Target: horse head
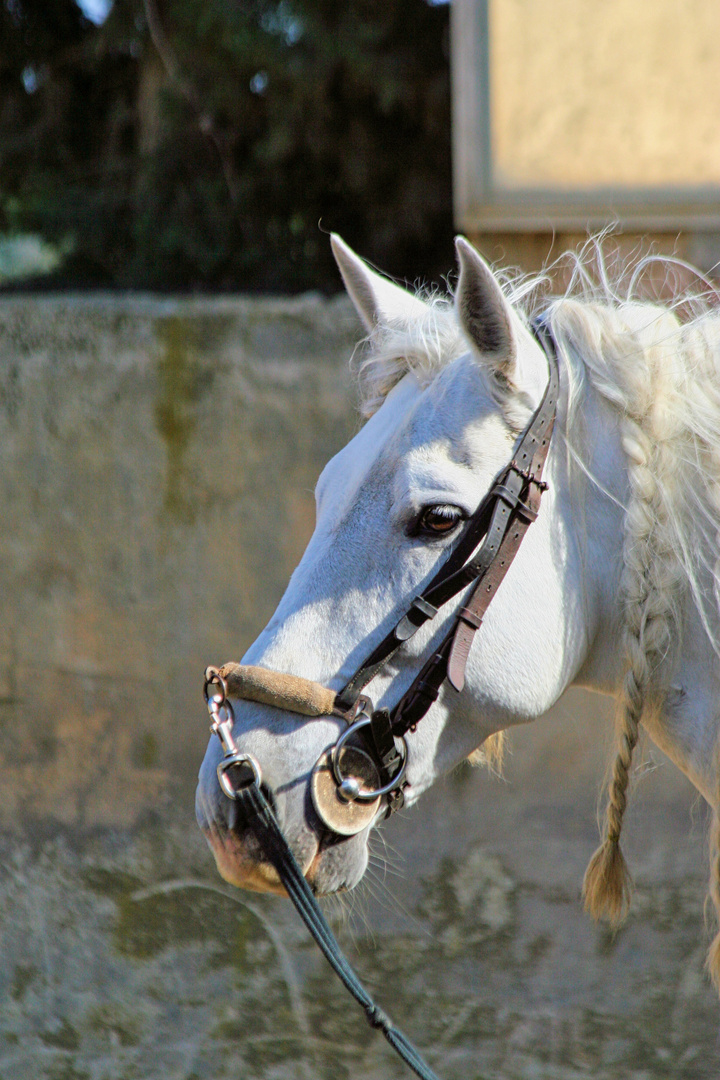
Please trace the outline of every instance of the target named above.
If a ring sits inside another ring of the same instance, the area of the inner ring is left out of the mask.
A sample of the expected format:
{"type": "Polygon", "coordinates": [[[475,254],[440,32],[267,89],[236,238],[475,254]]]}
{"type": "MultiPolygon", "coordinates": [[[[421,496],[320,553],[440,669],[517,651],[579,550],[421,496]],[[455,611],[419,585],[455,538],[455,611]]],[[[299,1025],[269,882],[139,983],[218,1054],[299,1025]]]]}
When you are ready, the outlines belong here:
{"type": "MultiPolygon", "coordinates": [[[[487,264],[465,240],[457,239],[459,277],[454,298],[421,298],[373,271],[336,236],[332,245],[344,282],[368,335],[360,376],[367,421],[350,443],[327,464],[316,486],[316,529],[273,617],[244,657],[244,664],[293,676],[339,691],[450,557],[467,523],[481,504],[543,398],[549,376],[548,357],[523,315],[512,306],[487,264]]],[[[548,493],[489,609],[468,657],[462,693],[446,682],[419,725],[407,732],[403,796],[409,805],[438,778],[507,727],[540,716],[587,665],[591,644],[599,632],[596,596],[617,583],[582,579],[582,550],[574,526],[565,450],[553,443],[545,471],[548,493]]],[[[313,770],[346,729],[345,720],[331,712],[309,718],[276,704],[233,699],[234,735],[238,748],[259,763],[265,791],[306,878],[319,895],[354,887],[367,865],[369,831],[384,815],[384,803],[354,835],[338,835],[319,817],[311,793],[313,770]]],[[[223,751],[212,738],[201,768],[196,814],[226,881],[257,890],[279,890],[278,881],[234,803],[222,793],[215,773],[223,751]]],[[[468,589],[444,604],[377,672],[365,688],[375,707],[393,709],[448,632],[468,589]]],[[[601,543],[617,523],[606,510],[590,543],[601,543]]]]}

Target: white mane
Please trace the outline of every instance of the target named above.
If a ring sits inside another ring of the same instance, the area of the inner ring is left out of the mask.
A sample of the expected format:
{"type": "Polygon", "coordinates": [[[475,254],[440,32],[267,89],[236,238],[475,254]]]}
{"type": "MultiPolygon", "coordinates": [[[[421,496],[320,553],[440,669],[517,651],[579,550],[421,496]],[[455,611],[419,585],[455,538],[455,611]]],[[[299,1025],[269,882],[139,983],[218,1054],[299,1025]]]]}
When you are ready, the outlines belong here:
{"type": "MultiPolygon", "coordinates": [[[[562,297],[545,298],[549,277],[506,276],[502,286],[519,317],[527,323],[539,317],[549,322],[568,384],[567,438],[573,453],[581,454],[583,440],[581,403],[587,382],[618,411],[629,468],[631,495],[626,511],[625,543],[627,618],[636,625],[641,618],[656,661],[668,655],[672,635],[680,630],[676,616],[681,590],[689,588],[711,639],[720,654],[720,634],[718,630],[720,523],[720,314],[708,289],[699,294],[676,286],[670,300],[663,303],[638,298],[649,278],[667,292],[670,284],[690,272],[702,281],[700,274],[677,260],[648,256],[608,268],[600,238],[589,242],[580,253],[563,257],[571,266],[570,282],[562,297]],[[717,586],[711,596],[703,584],[709,573],[717,586]]],[[[381,324],[370,335],[357,365],[363,415],[372,416],[394,385],[410,371],[426,386],[440,370],[470,348],[458,324],[451,298],[433,294],[422,297],[427,305],[424,317],[381,324]]]]}
{"type": "MultiPolygon", "coordinates": [[[[632,883],[619,845],[633,755],[642,719],[659,709],[668,691],[683,632],[683,601],[690,595],[716,653],[720,655],[720,320],[716,293],[693,293],[676,286],[681,277],[699,273],[678,261],[646,256],[611,272],[606,265],[601,238],[589,242],[580,254],[570,256],[570,282],[563,296],[542,300],[547,276],[504,278],[503,289],[519,318],[527,323],[538,316],[550,327],[566,380],[567,402],[564,437],[570,460],[592,479],[583,461],[583,402],[589,385],[615,409],[627,464],[628,496],[624,511],[620,597],[622,608],[621,636],[626,666],[617,718],[617,747],[608,788],[605,837],[589,865],[583,887],[586,905],[593,915],[619,923],[627,910],[632,883]],[[639,289],[648,278],[657,280],[659,270],[664,275],[663,292],[674,279],[670,302],[642,299],[639,289]]],[[[424,316],[402,324],[380,325],[369,338],[369,350],[359,366],[363,412],[372,414],[395,383],[411,370],[427,385],[444,366],[469,349],[450,300],[430,296],[424,316]]],[[[716,811],[711,832],[711,896],[720,919],[720,812],[716,811]]],[[[488,741],[474,760],[500,764],[503,735],[488,741]]],[[[708,968],[720,988],[720,932],[708,952],[708,968]]],[[[511,401],[498,400],[513,429],[511,401]]],[[[511,391],[489,386],[496,398],[511,391]]]]}
{"type": "Polygon", "coordinates": [[[667,285],[672,274],[686,268],[674,261],[648,257],[625,269],[613,284],[595,247],[599,275],[595,284],[579,259],[568,293],[548,305],[547,317],[569,376],[568,436],[573,441],[586,380],[618,411],[630,483],[630,498],[626,509],[624,546],[626,618],[635,624],[644,619],[643,633],[651,636],[647,643],[658,659],[664,658],[682,628],[676,623],[680,591],[689,588],[713,645],[718,652],[718,537],[720,533],[720,313],[710,305],[710,297],[678,289],[668,304],[634,299],[643,275],[665,268],[667,285]],[[707,591],[707,581],[715,581],[711,596],[707,591]]]}

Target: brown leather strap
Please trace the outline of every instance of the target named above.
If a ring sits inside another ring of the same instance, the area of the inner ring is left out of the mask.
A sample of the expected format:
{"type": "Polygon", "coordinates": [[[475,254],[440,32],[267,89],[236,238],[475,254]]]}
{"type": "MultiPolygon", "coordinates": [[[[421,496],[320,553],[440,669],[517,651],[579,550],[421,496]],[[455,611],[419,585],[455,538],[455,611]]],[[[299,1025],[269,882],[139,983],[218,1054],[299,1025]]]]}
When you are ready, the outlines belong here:
{"type": "Polygon", "coordinates": [[[457,614],[457,618],[465,622],[476,630],[479,629],[483,618],[474,612],[471,607],[467,606],[468,607],[462,607],[457,614]]]}
{"type": "Polygon", "coordinates": [[[450,683],[459,693],[464,687],[466,664],[475,634],[479,628],[489,605],[503,580],[518,550],[526,532],[539,511],[541,488],[532,481],[524,504],[532,511],[532,515],[518,515],[503,539],[495,559],[484,576],[478,583],[466,605],[459,612],[448,661],[447,676],[450,683]]]}
{"type": "Polygon", "coordinates": [[[225,680],[228,696],[262,703],[303,715],[317,717],[332,714],[335,698],[334,692],[317,683],[301,677],[275,671],[260,667],[229,662],[219,669],[220,676],[225,680]]]}
{"type": "Polygon", "coordinates": [[[447,679],[458,692],[464,688],[467,661],[474,637],[490,604],[505,576],[517,552],[529,526],[538,516],[542,492],[548,486],[541,480],[548,453],[555,420],[559,378],[556,353],[544,327],[537,327],[536,331],[548,357],[550,376],[541,406],[516,452],[508,472],[527,480],[524,499],[517,495],[507,481],[496,484],[494,491],[499,499],[508,503],[514,513],[512,525],[504,535],[496,555],[479,581],[466,605],[459,613],[448,658],[447,679]]]}

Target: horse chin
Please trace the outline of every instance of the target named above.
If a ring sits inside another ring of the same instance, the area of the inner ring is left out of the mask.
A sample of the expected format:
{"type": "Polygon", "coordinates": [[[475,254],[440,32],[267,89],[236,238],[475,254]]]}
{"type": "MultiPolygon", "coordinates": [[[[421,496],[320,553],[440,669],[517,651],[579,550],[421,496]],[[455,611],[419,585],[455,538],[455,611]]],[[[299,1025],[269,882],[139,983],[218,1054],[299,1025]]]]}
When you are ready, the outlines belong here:
{"type": "MultiPolygon", "coordinates": [[[[229,884],[249,891],[287,895],[274,866],[262,858],[254,841],[248,841],[247,837],[230,830],[213,827],[203,827],[203,832],[215,859],[217,869],[221,877],[229,884]]],[[[298,859],[304,874],[308,873],[316,854],[316,846],[298,859]]]]}
{"type": "MultiPolygon", "coordinates": [[[[203,828],[203,832],[213,853],[219,875],[229,884],[246,890],[286,896],[286,891],[274,867],[260,857],[255,845],[239,834],[230,830],[214,828],[203,828]]],[[[295,855],[309,885],[318,897],[350,890],[362,879],[367,863],[366,845],[353,844],[350,851],[345,843],[318,851],[316,842],[301,854],[296,851],[295,855]]]]}
{"type": "Polygon", "coordinates": [[[206,837],[213,853],[219,874],[227,883],[236,887],[255,892],[266,892],[284,895],[285,891],[273,866],[266,862],[259,862],[243,854],[230,834],[220,837],[206,833],[206,837]]]}
{"type": "Polygon", "coordinates": [[[306,878],[317,896],[325,896],[351,890],[360,882],[366,870],[368,858],[367,846],[362,837],[355,836],[320,850],[305,873],[306,878]]]}

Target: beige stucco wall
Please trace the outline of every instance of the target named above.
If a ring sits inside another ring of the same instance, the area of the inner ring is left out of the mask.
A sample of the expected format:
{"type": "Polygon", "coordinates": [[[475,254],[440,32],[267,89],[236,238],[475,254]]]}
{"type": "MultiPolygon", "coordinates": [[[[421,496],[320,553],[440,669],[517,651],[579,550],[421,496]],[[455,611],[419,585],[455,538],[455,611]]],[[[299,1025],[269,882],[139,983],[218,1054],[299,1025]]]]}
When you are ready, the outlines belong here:
{"type": "Polygon", "coordinates": [[[720,184],[720,5],[714,0],[695,0],[687,6],[675,0],[656,0],[651,4],[625,0],[490,0],[490,90],[493,154],[497,180],[501,185],[570,188],[622,185],[659,186],[720,184]]]}

